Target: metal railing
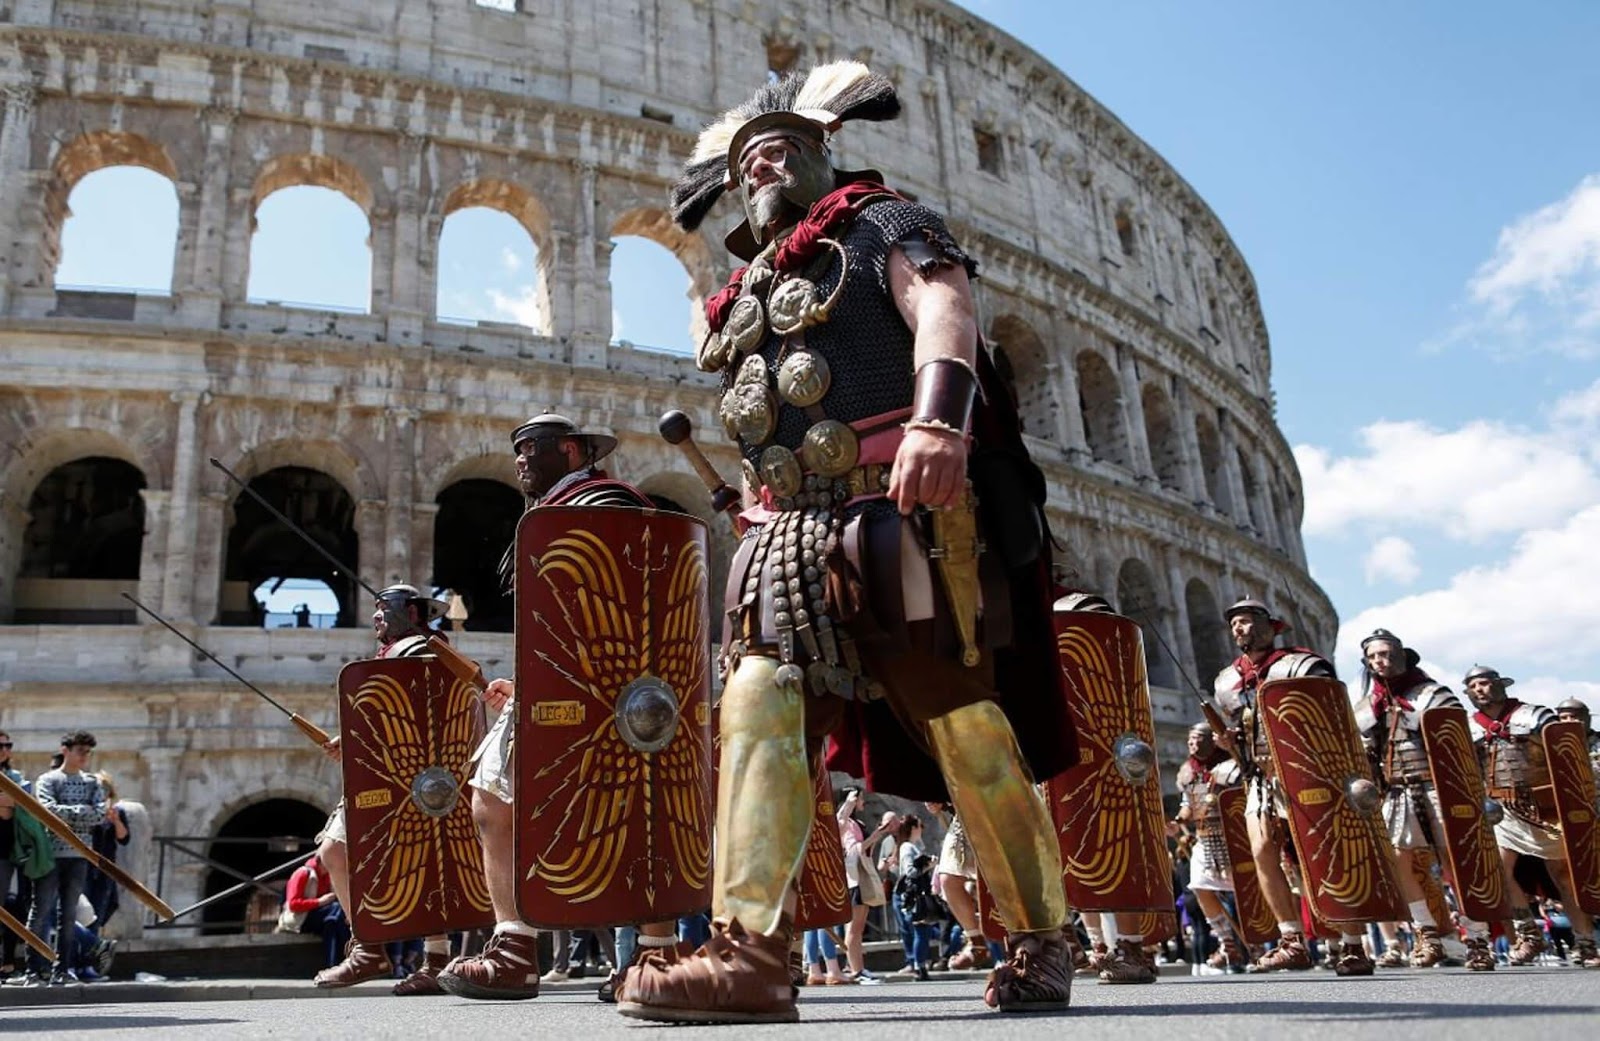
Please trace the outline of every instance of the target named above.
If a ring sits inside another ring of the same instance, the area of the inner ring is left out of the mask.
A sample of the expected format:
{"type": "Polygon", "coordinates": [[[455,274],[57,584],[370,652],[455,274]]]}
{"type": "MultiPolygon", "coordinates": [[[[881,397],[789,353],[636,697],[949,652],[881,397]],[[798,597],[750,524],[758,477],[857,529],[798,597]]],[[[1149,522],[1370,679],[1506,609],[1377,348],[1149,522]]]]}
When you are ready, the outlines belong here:
{"type": "Polygon", "coordinates": [[[238,929],[251,932],[253,927],[270,926],[273,920],[266,918],[227,920],[183,921],[186,916],[250,889],[264,893],[281,902],[283,891],[281,885],[271,885],[269,881],[288,874],[308,860],[316,852],[314,839],[296,836],[224,837],[157,835],[153,840],[158,849],[155,890],[159,896],[165,890],[170,854],[175,866],[180,857],[198,863],[235,881],[234,885],[177,911],[173,919],[165,922],[146,921],[147,929],[238,929]],[[213,850],[219,846],[248,846],[295,853],[291,858],[253,876],[195,847],[213,850]]]}

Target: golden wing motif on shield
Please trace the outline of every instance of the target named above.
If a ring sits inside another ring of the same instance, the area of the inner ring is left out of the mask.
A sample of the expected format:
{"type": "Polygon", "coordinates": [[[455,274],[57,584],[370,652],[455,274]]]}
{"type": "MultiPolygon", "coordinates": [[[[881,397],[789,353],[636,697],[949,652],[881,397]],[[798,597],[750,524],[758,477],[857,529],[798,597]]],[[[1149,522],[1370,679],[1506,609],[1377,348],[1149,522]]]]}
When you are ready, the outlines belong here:
{"type": "MultiPolygon", "coordinates": [[[[1291,819],[1305,822],[1303,855],[1323,869],[1315,883],[1320,894],[1344,908],[1358,908],[1377,896],[1391,903],[1398,898],[1391,872],[1384,870],[1392,855],[1386,834],[1373,814],[1359,811],[1346,796],[1351,782],[1371,778],[1371,766],[1355,735],[1349,708],[1342,700],[1312,697],[1300,690],[1289,690],[1267,708],[1273,719],[1274,755],[1281,772],[1294,771],[1309,781],[1308,790],[1323,786],[1329,794],[1322,811],[1308,810],[1304,791],[1298,798],[1300,813],[1291,819]]],[[[1352,920],[1328,914],[1329,921],[1352,920]]]]}
{"type": "Polygon", "coordinates": [[[357,746],[345,749],[346,756],[352,754],[390,790],[389,809],[368,830],[360,844],[368,853],[355,867],[364,874],[370,868],[373,882],[360,896],[363,909],[385,925],[404,920],[413,912],[423,895],[426,835],[421,816],[407,796],[412,778],[424,768],[422,724],[415,716],[415,706],[400,682],[388,675],[369,676],[351,699],[351,707],[367,724],[356,736],[357,746]]]}
{"type": "MultiPolygon", "coordinates": [[[[549,631],[550,643],[539,655],[571,687],[600,708],[567,750],[537,770],[534,777],[565,777],[533,811],[549,824],[548,840],[530,868],[552,892],[576,904],[595,900],[616,884],[643,887],[650,904],[658,887],[679,876],[701,885],[710,869],[709,781],[699,729],[680,724],[693,695],[703,686],[709,665],[708,621],[698,591],[704,588],[706,562],[698,543],[653,550],[649,526],[619,553],[596,534],[577,528],[550,542],[536,560],[535,576],[548,585],[560,616],[535,618],[549,631]],[[680,723],[668,744],[654,753],[638,751],[624,739],[616,722],[616,701],[635,681],[651,676],[665,682],[676,698],[680,723]]],[[[561,691],[540,691],[541,698],[559,698],[561,691]]]]}
{"type": "Polygon", "coordinates": [[[1057,649],[1080,747],[1080,764],[1062,775],[1063,784],[1052,783],[1057,804],[1053,812],[1063,838],[1064,870],[1069,879],[1095,893],[1108,894],[1131,883],[1146,893],[1170,886],[1166,857],[1150,855],[1151,851],[1165,851],[1165,837],[1155,832],[1153,822],[1163,821],[1158,784],[1129,784],[1118,771],[1115,750],[1118,739],[1131,734],[1148,743],[1154,739],[1143,657],[1133,625],[1111,627],[1109,641],[1098,638],[1087,626],[1073,625],[1057,634],[1057,649]]]}
{"type": "MultiPolygon", "coordinates": [[[[1448,790],[1466,793],[1470,806],[1481,807],[1485,800],[1485,790],[1464,712],[1456,710],[1438,724],[1429,735],[1429,765],[1434,777],[1436,789],[1442,792],[1448,790]]],[[[1483,905],[1497,908],[1506,898],[1503,870],[1501,866],[1499,848],[1490,826],[1480,818],[1474,821],[1469,841],[1453,846],[1450,852],[1470,861],[1457,867],[1453,884],[1469,887],[1466,896],[1483,905]]],[[[1447,832],[1454,821],[1445,821],[1447,832]]]]}

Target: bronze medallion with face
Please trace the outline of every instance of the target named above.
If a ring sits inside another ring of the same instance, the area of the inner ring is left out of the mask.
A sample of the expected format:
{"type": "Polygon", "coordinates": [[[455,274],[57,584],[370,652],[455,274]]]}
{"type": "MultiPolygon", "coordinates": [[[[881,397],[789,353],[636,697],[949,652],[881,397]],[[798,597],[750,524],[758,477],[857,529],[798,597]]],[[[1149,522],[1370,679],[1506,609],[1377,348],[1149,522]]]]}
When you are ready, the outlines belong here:
{"type": "Polygon", "coordinates": [[[803,475],[801,467],[793,452],[781,445],[774,445],[764,450],[760,458],[759,471],[763,483],[776,497],[789,497],[799,492],[803,485],[803,475]]]}
{"type": "Polygon", "coordinates": [[[721,334],[726,342],[738,353],[747,353],[759,346],[766,334],[766,322],[761,302],[754,295],[743,295],[736,300],[725,323],[721,334]]]}
{"type": "Polygon", "coordinates": [[[722,396],[719,405],[719,415],[730,438],[738,439],[752,446],[758,446],[770,439],[776,427],[777,407],[772,395],[764,384],[742,382],[736,384],[722,396]]]}
{"type": "Polygon", "coordinates": [[[831,373],[826,359],[813,351],[802,350],[791,354],[780,364],[777,376],[777,385],[780,398],[786,403],[803,408],[816,404],[826,395],[831,385],[831,373]]]}
{"type": "Polygon", "coordinates": [[[796,277],[786,280],[775,286],[770,293],[768,303],[770,324],[775,331],[781,334],[789,334],[821,321],[821,294],[815,284],[808,279],[796,277]]]}
{"type": "Polygon", "coordinates": [[[800,457],[809,471],[830,478],[842,476],[854,467],[859,457],[859,443],[856,433],[845,423],[835,420],[825,420],[812,426],[804,436],[800,457]]]}

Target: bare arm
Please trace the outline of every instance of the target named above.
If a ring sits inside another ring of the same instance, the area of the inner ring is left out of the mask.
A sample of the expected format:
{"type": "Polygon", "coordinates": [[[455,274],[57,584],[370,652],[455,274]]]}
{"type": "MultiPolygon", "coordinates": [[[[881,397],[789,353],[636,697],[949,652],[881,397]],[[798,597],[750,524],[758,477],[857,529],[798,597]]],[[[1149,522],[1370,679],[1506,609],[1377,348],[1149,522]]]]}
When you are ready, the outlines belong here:
{"type": "MultiPolygon", "coordinates": [[[[971,368],[976,362],[977,332],[969,280],[965,269],[958,265],[943,265],[923,275],[900,249],[896,247],[888,259],[888,282],[896,307],[914,336],[914,367],[918,369],[932,361],[951,358],[971,368]]],[[[894,461],[888,494],[898,504],[901,514],[909,514],[915,505],[942,507],[958,503],[965,486],[967,451],[966,439],[958,433],[921,428],[907,430],[894,461]]]]}

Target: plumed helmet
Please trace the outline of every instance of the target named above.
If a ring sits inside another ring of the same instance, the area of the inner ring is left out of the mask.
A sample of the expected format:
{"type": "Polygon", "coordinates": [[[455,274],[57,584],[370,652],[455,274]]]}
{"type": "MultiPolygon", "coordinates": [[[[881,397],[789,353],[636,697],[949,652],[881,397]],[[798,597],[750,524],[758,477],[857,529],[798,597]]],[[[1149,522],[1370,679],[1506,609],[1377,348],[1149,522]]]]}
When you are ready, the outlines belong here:
{"type": "Polygon", "coordinates": [[[418,605],[421,622],[425,625],[444,616],[447,610],[447,604],[443,601],[424,595],[413,585],[400,583],[388,586],[378,592],[377,599],[380,603],[387,601],[391,604],[398,603],[402,605],[418,605]]]}
{"type": "Polygon", "coordinates": [[[513,431],[511,440],[514,448],[523,441],[530,438],[548,439],[553,438],[570,438],[585,442],[588,446],[591,462],[597,462],[612,452],[618,444],[617,438],[607,435],[582,432],[571,419],[550,411],[529,419],[513,431]]]}
{"type": "Polygon", "coordinates": [[[1502,676],[1499,671],[1491,667],[1480,665],[1475,665],[1463,677],[1462,684],[1463,688],[1471,681],[1478,678],[1487,678],[1498,683],[1505,689],[1516,683],[1514,679],[1502,676]]]}
{"type": "Polygon", "coordinates": [[[1281,634],[1290,628],[1286,621],[1275,616],[1265,602],[1259,599],[1247,597],[1240,600],[1229,607],[1224,613],[1224,620],[1231,621],[1236,615],[1247,613],[1259,615],[1271,623],[1274,633],[1281,634]]]}
{"type": "MultiPolygon", "coordinates": [[[[686,230],[695,230],[724,191],[738,183],[739,158],[745,146],[757,137],[774,132],[789,134],[825,149],[828,137],[844,123],[853,120],[887,121],[900,115],[900,102],[893,82],[853,60],[824,64],[760,87],[749,99],[722,114],[702,130],[682,175],[671,191],[670,210],[673,221],[686,230]]],[[[730,234],[729,248],[739,255],[746,256],[750,232],[730,234]]],[[[881,181],[881,176],[865,171],[852,174],[838,173],[842,182],[868,176],[881,181]]]]}

